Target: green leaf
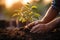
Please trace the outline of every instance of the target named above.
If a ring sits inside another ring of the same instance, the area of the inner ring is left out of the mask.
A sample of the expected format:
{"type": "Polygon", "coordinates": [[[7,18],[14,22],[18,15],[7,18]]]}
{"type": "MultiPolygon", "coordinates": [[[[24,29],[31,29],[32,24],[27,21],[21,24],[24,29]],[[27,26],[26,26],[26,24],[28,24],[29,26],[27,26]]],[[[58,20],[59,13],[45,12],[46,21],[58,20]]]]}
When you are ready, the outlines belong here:
{"type": "Polygon", "coordinates": [[[22,20],[22,24],[24,22],[26,22],[25,18],[23,18],[22,20]]]}
{"type": "Polygon", "coordinates": [[[32,6],[31,8],[33,9],[37,9],[37,6],[32,6]]]}
{"type": "Polygon", "coordinates": [[[35,12],[34,17],[39,17],[41,15],[37,13],[36,14],[35,12]]]}

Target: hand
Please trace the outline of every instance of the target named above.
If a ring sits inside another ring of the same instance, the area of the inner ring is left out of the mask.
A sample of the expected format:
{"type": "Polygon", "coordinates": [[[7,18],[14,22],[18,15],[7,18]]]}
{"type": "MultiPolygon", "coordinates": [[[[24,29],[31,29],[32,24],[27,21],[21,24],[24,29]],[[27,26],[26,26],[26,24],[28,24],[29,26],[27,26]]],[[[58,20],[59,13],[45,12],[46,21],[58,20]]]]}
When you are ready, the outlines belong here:
{"type": "Polygon", "coordinates": [[[29,24],[24,27],[26,28],[31,28],[36,25],[41,23],[41,21],[39,20],[37,21],[33,21],[35,22],[29,23],[29,24]]]}
{"type": "Polygon", "coordinates": [[[51,29],[50,28],[48,25],[44,24],[38,24],[34,26],[33,26],[30,32],[35,33],[42,33],[47,32],[51,29]]]}

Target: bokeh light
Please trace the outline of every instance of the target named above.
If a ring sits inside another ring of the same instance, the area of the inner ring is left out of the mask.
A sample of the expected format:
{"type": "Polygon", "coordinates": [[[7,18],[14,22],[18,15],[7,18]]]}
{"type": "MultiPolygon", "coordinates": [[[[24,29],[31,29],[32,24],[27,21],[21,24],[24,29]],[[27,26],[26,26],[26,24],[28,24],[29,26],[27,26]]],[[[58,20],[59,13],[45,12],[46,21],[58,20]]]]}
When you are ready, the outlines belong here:
{"type": "Polygon", "coordinates": [[[9,8],[15,3],[19,2],[19,0],[5,0],[6,7],[9,8]]]}
{"type": "Polygon", "coordinates": [[[29,0],[23,0],[24,4],[26,4],[31,1],[29,0]]]}
{"type": "Polygon", "coordinates": [[[48,4],[53,0],[43,0],[44,4],[48,4]]]}
{"type": "Polygon", "coordinates": [[[26,4],[31,2],[31,0],[5,0],[6,9],[7,8],[11,8],[15,3],[19,2],[25,5],[26,4]]]}

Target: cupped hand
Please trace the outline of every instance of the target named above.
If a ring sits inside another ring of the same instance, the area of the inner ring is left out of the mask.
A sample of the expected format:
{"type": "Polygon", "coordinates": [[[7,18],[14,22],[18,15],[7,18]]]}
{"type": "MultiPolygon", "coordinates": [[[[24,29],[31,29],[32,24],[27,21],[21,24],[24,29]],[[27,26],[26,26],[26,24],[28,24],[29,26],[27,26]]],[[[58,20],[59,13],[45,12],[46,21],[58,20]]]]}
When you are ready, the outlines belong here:
{"type": "Polygon", "coordinates": [[[35,33],[44,33],[50,31],[52,26],[50,26],[46,24],[38,24],[34,26],[33,26],[31,30],[30,31],[30,32],[35,33]]]}
{"type": "Polygon", "coordinates": [[[31,23],[29,23],[29,24],[24,27],[26,28],[31,28],[36,25],[42,23],[40,22],[42,21],[39,20],[35,21],[31,23]]]}

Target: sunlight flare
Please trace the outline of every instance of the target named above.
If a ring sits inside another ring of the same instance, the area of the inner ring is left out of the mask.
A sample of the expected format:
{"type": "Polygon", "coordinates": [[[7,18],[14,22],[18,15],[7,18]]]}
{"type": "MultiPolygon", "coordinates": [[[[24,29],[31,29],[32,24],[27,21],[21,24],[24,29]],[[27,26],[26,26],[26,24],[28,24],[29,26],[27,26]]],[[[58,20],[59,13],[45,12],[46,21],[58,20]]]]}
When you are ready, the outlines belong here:
{"type": "Polygon", "coordinates": [[[5,4],[7,8],[8,8],[12,7],[13,4],[19,2],[19,0],[5,0],[5,4]]]}
{"type": "Polygon", "coordinates": [[[31,0],[23,0],[23,3],[26,4],[31,2],[31,0]]]}

